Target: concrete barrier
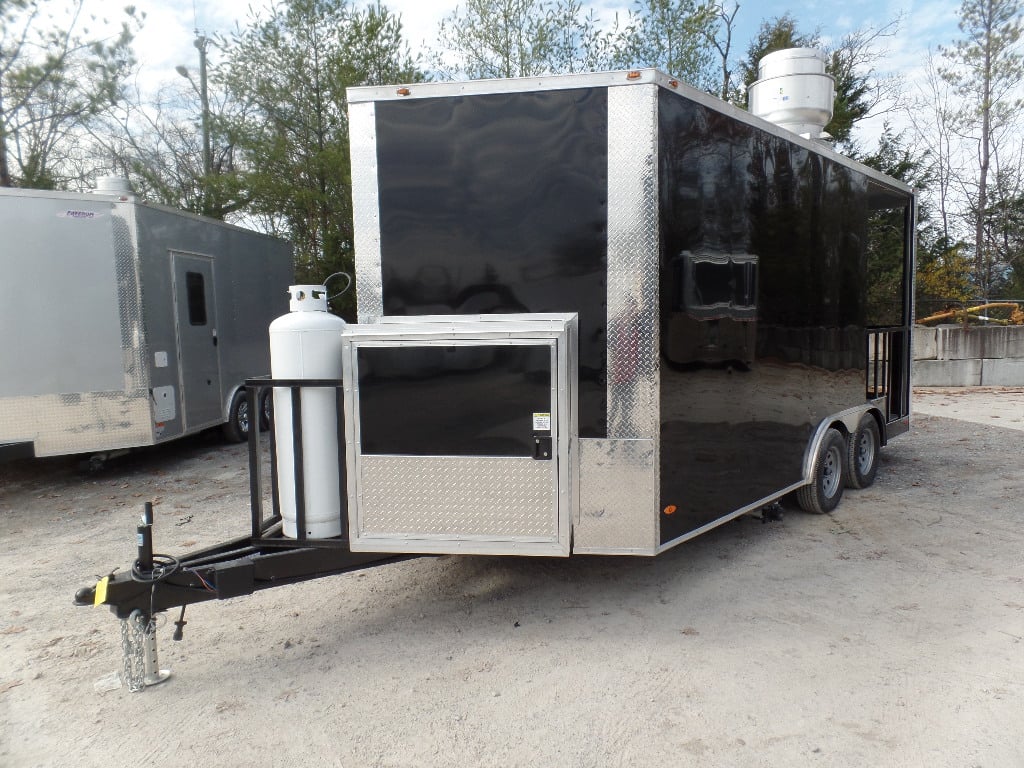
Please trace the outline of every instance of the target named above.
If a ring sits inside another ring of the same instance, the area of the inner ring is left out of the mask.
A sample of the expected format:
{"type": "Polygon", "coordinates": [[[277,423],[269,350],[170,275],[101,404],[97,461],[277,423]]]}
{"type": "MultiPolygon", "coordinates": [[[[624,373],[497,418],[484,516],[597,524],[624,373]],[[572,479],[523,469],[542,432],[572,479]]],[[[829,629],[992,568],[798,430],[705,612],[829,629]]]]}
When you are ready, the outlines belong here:
{"type": "Polygon", "coordinates": [[[943,325],[936,327],[915,327],[913,333],[913,384],[917,386],[1024,386],[1024,326],[979,326],[965,328],[959,325],[943,325]]]}

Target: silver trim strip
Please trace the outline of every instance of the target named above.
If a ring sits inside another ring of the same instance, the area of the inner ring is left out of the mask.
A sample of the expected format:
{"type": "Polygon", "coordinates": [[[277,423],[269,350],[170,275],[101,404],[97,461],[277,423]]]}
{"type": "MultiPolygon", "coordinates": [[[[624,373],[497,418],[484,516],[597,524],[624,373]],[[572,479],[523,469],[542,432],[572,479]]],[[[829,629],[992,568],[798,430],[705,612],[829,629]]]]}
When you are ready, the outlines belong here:
{"type": "Polygon", "coordinates": [[[658,439],[660,427],[660,377],[658,373],[659,329],[659,270],[657,89],[652,84],[640,88],[614,89],[608,92],[607,317],[606,356],[608,370],[606,392],[608,406],[607,435],[609,439],[658,439]]]}
{"type": "Polygon", "coordinates": [[[803,486],[807,483],[802,482],[793,484],[782,490],[748,505],[686,533],[679,537],[659,546],[654,554],[658,554],[734,519],[762,507],[803,486]]]}
{"type": "Polygon", "coordinates": [[[370,322],[383,314],[381,250],[375,107],[373,103],[349,104],[349,122],[354,229],[355,279],[358,318],[361,323],[370,322]]]}
{"type": "Polygon", "coordinates": [[[422,83],[386,86],[365,86],[348,88],[346,92],[349,105],[380,101],[398,101],[406,99],[429,98],[561,90],[584,88],[620,86],[656,82],[660,73],[652,68],[637,70],[639,77],[628,79],[629,71],[625,70],[514,78],[500,78],[422,83]],[[399,90],[408,90],[408,94],[401,94],[399,90]]]}

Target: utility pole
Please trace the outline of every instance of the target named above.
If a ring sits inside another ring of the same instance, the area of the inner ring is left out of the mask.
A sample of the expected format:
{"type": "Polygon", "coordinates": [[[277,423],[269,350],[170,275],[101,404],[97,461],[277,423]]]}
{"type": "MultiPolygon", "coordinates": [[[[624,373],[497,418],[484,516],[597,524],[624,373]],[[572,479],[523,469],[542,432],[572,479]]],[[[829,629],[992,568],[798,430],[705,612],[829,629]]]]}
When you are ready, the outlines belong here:
{"type": "Polygon", "coordinates": [[[207,48],[209,39],[196,28],[194,44],[199,53],[199,83],[197,87],[187,67],[180,65],[175,68],[179,75],[188,80],[200,97],[201,103],[201,117],[203,165],[203,179],[202,183],[203,193],[202,206],[204,215],[213,215],[209,198],[210,181],[213,170],[213,161],[211,143],[211,127],[208,92],[207,59],[207,48]]]}
{"type": "Polygon", "coordinates": [[[212,172],[212,157],[207,72],[207,51],[208,37],[200,34],[197,28],[194,44],[199,51],[200,65],[200,93],[202,116],[203,150],[204,174],[208,177],[212,172]]]}

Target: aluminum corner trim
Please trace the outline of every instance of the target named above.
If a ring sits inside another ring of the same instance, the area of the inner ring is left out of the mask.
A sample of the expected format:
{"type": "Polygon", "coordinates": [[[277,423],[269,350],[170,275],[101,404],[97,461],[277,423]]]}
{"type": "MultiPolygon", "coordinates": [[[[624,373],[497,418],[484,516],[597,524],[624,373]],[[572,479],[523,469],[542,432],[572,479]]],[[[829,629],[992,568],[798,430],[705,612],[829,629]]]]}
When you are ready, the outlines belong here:
{"type": "Polygon", "coordinates": [[[358,319],[360,323],[372,322],[383,314],[380,219],[375,105],[371,102],[349,104],[349,120],[354,232],[355,268],[356,273],[355,282],[358,319]]]}
{"type": "Polygon", "coordinates": [[[608,421],[607,434],[610,439],[658,439],[660,426],[658,361],[659,329],[659,272],[657,86],[650,84],[629,88],[608,89],[608,252],[607,309],[608,317],[607,350],[608,370],[607,385],[608,421]]]}

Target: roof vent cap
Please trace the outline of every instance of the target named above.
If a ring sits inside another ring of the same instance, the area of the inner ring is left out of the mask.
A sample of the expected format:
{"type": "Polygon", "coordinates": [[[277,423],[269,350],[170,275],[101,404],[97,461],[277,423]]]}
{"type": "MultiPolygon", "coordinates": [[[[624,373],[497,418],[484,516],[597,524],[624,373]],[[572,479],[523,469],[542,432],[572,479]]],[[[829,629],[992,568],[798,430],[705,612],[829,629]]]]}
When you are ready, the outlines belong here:
{"type": "Polygon", "coordinates": [[[129,196],[133,194],[128,179],[115,175],[97,176],[94,193],[99,194],[115,196],[129,196]]]}
{"type": "Polygon", "coordinates": [[[835,95],[834,77],[825,73],[826,59],[824,52],[811,48],[790,48],[770,53],[760,60],[758,67],[758,80],[748,88],[748,100],[751,113],[806,138],[820,140],[831,139],[823,129],[832,118],[835,95]]]}

